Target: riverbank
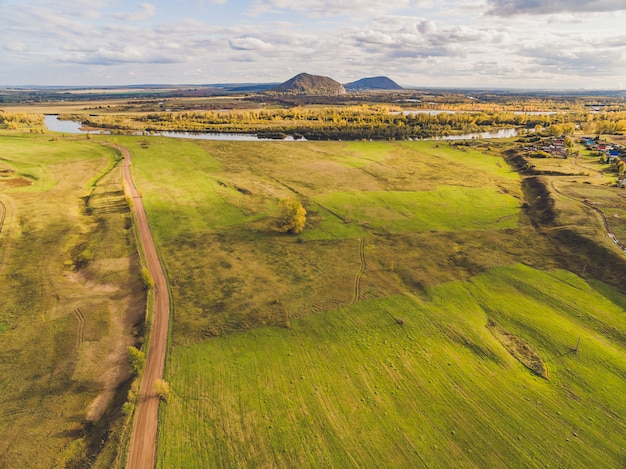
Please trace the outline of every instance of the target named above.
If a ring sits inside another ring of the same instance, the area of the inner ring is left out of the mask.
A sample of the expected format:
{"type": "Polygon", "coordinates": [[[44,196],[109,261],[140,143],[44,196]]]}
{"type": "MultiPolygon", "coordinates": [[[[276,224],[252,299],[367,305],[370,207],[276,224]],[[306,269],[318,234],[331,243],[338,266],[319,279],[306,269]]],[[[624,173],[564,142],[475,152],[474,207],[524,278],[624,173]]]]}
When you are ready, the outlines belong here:
{"type": "MultiPolygon", "coordinates": [[[[282,133],[275,133],[270,137],[267,132],[249,133],[227,132],[182,132],[172,131],[152,132],[138,131],[131,134],[138,135],[155,135],[173,138],[182,138],[206,140],[245,141],[305,141],[310,140],[302,136],[295,136],[282,133]]],[[[453,135],[446,135],[415,139],[410,138],[406,140],[461,140],[503,138],[511,138],[529,131],[525,129],[515,128],[510,127],[481,132],[476,132],[453,135]]],[[[99,133],[104,132],[108,134],[114,133],[114,131],[97,128],[85,128],[82,123],[71,120],[61,120],[57,114],[45,115],[45,125],[50,131],[73,134],[99,133]]],[[[311,140],[318,140],[317,137],[311,140]]]]}

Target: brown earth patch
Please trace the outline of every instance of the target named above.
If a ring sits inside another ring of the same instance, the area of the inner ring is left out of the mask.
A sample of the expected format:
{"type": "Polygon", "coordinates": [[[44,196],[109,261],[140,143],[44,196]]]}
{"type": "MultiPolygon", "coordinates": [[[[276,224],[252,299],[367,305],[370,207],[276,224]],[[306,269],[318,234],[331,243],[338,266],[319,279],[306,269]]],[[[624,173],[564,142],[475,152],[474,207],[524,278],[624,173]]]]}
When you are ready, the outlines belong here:
{"type": "Polygon", "coordinates": [[[538,375],[546,379],[550,380],[549,372],[545,364],[537,352],[528,344],[520,338],[507,331],[494,321],[489,319],[487,326],[492,335],[500,342],[511,355],[523,365],[538,375]]]}
{"type": "Polygon", "coordinates": [[[0,179],[0,186],[3,187],[13,188],[16,187],[23,187],[32,185],[32,181],[26,178],[20,177],[16,178],[0,179]]]}

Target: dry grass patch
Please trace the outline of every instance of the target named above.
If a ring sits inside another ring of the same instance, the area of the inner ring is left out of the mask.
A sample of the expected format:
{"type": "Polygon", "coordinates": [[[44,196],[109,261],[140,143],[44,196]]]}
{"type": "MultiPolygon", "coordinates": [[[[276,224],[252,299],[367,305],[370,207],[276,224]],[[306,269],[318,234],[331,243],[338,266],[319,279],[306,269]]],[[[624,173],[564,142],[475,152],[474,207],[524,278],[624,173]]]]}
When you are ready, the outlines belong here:
{"type": "MultiPolygon", "coordinates": [[[[115,170],[108,172],[113,153],[97,144],[66,140],[49,141],[44,136],[0,135],[0,144],[11,151],[3,155],[3,163],[17,173],[26,172],[34,176],[32,185],[6,189],[1,196],[9,211],[0,241],[3,260],[0,272],[0,322],[5,325],[0,344],[0,381],[3,391],[0,402],[0,462],[10,461],[12,468],[36,468],[94,457],[106,443],[115,446],[116,434],[109,434],[109,425],[122,415],[116,400],[130,374],[126,358],[126,346],[136,341],[135,333],[142,324],[145,306],[133,236],[124,210],[111,210],[112,205],[106,203],[90,206],[85,197],[92,193],[115,192],[121,190],[121,174],[115,170]],[[96,189],[86,187],[96,176],[102,176],[96,189]],[[79,265],[75,259],[79,253],[85,261],[79,265]]],[[[111,467],[109,458],[101,467],[111,467]]]]}
{"type": "Polygon", "coordinates": [[[489,330],[493,335],[515,359],[519,361],[524,366],[543,378],[549,379],[549,373],[547,367],[538,353],[530,345],[520,338],[509,332],[499,325],[491,319],[486,323],[489,330]]]}

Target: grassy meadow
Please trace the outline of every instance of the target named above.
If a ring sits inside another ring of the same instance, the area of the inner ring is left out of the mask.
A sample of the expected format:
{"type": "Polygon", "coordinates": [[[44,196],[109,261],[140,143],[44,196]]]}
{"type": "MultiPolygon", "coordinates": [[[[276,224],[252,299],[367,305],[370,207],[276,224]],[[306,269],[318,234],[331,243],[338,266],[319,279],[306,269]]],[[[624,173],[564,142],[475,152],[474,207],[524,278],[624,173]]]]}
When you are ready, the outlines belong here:
{"type": "Polygon", "coordinates": [[[370,300],[293,321],[290,328],[266,328],[220,338],[198,345],[175,348],[169,371],[175,393],[163,411],[158,467],[322,467],[618,467],[624,462],[624,401],[625,385],[624,337],[606,338],[602,329],[622,330],[626,324],[622,305],[612,303],[573,274],[561,271],[544,272],[520,265],[492,269],[468,282],[456,281],[428,288],[424,296],[398,295],[370,300]],[[509,355],[484,325],[492,318],[534,346],[547,362],[551,380],[536,377],[509,355]],[[577,355],[572,351],[580,334],[581,344],[577,355]],[[404,325],[395,322],[401,315],[404,325]]]}
{"type": "Polygon", "coordinates": [[[302,142],[273,143],[173,141],[166,138],[120,138],[134,153],[133,167],[155,235],[162,248],[175,302],[174,343],[189,343],[216,335],[264,325],[285,325],[293,318],[351,303],[357,289],[362,297],[375,297],[423,289],[426,284],[446,281],[505,263],[506,256],[476,237],[476,231],[487,237],[490,242],[510,244],[516,253],[527,243],[542,243],[523,234],[517,227],[522,196],[518,176],[502,165],[501,159],[489,155],[476,168],[462,159],[468,152],[429,143],[375,144],[376,159],[364,143],[302,142]],[[307,227],[299,238],[278,233],[272,223],[278,198],[297,197],[307,209],[307,227]],[[419,256],[433,268],[416,271],[412,263],[419,256]],[[357,286],[355,278],[364,257],[368,266],[357,286]],[[445,204],[447,196],[459,204],[445,204]],[[490,187],[484,187],[484,181],[495,181],[490,187]]]}
{"type": "MultiPolygon", "coordinates": [[[[456,146],[443,142],[235,142],[120,136],[114,138],[133,152],[132,169],[171,283],[173,308],[167,376],[174,390],[161,409],[157,467],[177,467],[622,467],[626,462],[626,295],[592,275],[620,266],[607,257],[595,258],[583,244],[561,245],[559,234],[570,229],[617,253],[603,228],[599,208],[616,235],[626,240],[625,207],[613,186],[611,169],[588,156],[575,160],[533,160],[549,187],[555,204],[555,225],[537,229],[524,208],[531,199],[520,179],[488,141],[456,146]],[[297,198],[307,210],[307,226],[299,237],[279,232],[274,224],[279,198],[297,198]],[[516,352],[540,357],[548,371],[549,380],[526,368],[493,332],[493,323],[523,344],[516,352]]],[[[0,437],[0,468],[73,467],[123,467],[124,416],[120,415],[130,375],[125,349],[141,336],[146,297],[116,151],[98,143],[112,138],[0,131],[0,437]]]]}
{"type": "Polygon", "coordinates": [[[130,214],[122,192],[120,170],[114,166],[119,156],[111,149],[85,139],[66,139],[54,136],[0,130],[0,202],[4,213],[0,215],[0,343],[0,468],[73,467],[101,451],[100,467],[109,467],[116,453],[117,437],[114,432],[106,442],[107,432],[121,423],[119,385],[130,378],[125,346],[134,342],[134,326],[143,322],[145,298],[141,283],[130,214]]]}
{"type": "MultiPolygon", "coordinates": [[[[626,461],[624,329],[626,296],[604,283],[583,279],[589,260],[582,251],[574,273],[562,269],[562,247],[533,227],[523,208],[525,198],[519,176],[494,153],[440,142],[218,142],[119,137],[133,153],[133,171],[172,283],[173,312],[172,343],[166,376],[174,391],[161,413],[158,468],[181,467],[618,467],[626,461]],[[551,379],[542,378],[523,366],[489,330],[489,320],[519,339],[545,362],[551,379]],[[299,237],[279,233],[272,224],[279,198],[296,197],[307,210],[307,227],[299,237]]],[[[582,218],[580,205],[571,202],[570,213],[582,218]]],[[[561,216],[569,216],[564,196],[561,216]]],[[[598,223],[593,214],[583,219],[598,223]]]]}

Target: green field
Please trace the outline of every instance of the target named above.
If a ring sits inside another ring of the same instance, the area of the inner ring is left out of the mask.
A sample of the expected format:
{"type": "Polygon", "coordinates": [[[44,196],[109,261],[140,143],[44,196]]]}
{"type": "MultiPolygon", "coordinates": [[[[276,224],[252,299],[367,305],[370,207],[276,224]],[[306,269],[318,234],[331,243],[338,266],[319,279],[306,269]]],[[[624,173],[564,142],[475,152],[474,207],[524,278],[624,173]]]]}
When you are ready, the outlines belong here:
{"type": "Polygon", "coordinates": [[[284,143],[200,142],[121,138],[134,154],[134,171],[171,280],[174,305],[172,343],[167,375],[175,390],[161,413],[158,467],[618,467],[626,461],[623,414],[626,410],[624,311],[626,298],[611,287],[560,269],[559,246],[533,228],[521,206],[525,201],[519,178],[500,157],[473,149],[432,142],[374,143],[310,142],[284,143]],[[520,363],[486,328],[490,319],[533,349],[546,364],[551,379],[540,378],[520,363]],[[272,222],[278,198],[298,198],[308,211],[307,227],[298,238],[277,232],[272,222]]]}
{"type": "Polygon", "coordinates": [[[516,228],[519,204],[513,197],[504,196],[492,188],[471,188],[452,186],[439,186],[435,191],[404,192],[383,191],[371,192],[347,192],[319,195],[314,201],[340,215],[342,219],[349,220],[356,225],[365,226],[376,231],[403,232],[483,230],[493,229],[516,228]]]}
{"type": "Polygon", "coordinates": [[[467,282],[452,282],[430,288],[423,297],[397,295],[369,301],[293,321],[290,328],[267,328],[221,338],[200,345],[179,347],[173,353],[169,372],[175,393],[164,410],[159,459],[161,467],[440,467],[616,467],[624,462],[625,406],[625,337],[605,337],[603,330],[624,331],[623,295],[620,306],[609,301],[577,277],[564,271],[544,272],[519,265],[492,270],[467,282]],[[537,377],[511,357],[486,328],[487,318],[494,319],[532,344],[547,362],[551,380],[537,377]],[[576,355],[572,351],[580,334],[582,343],[576,355]],[[395,321],[401,315],[404,326],[395,321]]]}
{"type": "Polygon", "coordinates": [[[462,159],[470,153],[430,142],[409,144],[377,143],[365,153],[366,144],[322,142],[249,143],[245,142],[175,141],[165,138],[120,138],[120,142],[130,148],[134,156],[133,170],[157,239],[161,242],[175,303],[174,343],[188,343],[229,332],[270,324],[285,324],[295,317],[334,308],[353,301],[357,287],[362,298],[375,297],[422,289],[425,285],[456,278],[455,270],[471,273],[506,263],[506,256],[476,237],[477,230],[491,242],[511,244],[514,251],[542,240],[527,239],[517,228],[522,196],[518,178],[495,157],[485,156],[486,161],[472,168],[470,161],[451,165],[450,159],[462,159]],[[272,222],[279,197],[299,198],[308,212],[307,227],[299,239],[278,233],[272,222]],[[362,261],[361,250],[369,266],[358,286],[354,282],[362,261]],[[430,267],[419,272],[411,263],[419,254],[430,267]],[[345,160],[363,159],[362,165],[345,166],[345,160]],[[485,181],[495,182],[484,188],[485,181]]]}
{"type": "Polygon", "coordinates": [[[122,190],[119,169],[111,170],[118,158],[113,150],[86,140],[70,140],[0,130],[0,222],[0,307],[0,468],[68,467],[100,452],[100,467],[109,467],[115,455],[119,432],[110,433],[108,443],[102,440],[109,430],[118,429],[121,422],[120,399],[125,399],[124,383],[131,376],[126,357],[126,345],[134,342],[135,325],[142,326],[145,296],[141,283],[130,214],[122,190]]]}
{"type": "Polygon", "coordinates": [[[498,154],[498,146],[487,141],[458,146],[443,142],[263,142],[187,141],[160,137],[94,136],[89,139],[0,131],[0,389],[0,468],[81,467],[98,455],[92,467],[123,467],[124,419],[121,412],[130,375],[125,346],[141,341],[146,296],[116,153],[98,142],[116,140],[133,152],[133,173],[171,284],[173,310],[166,378],[174,390],[161,409],[157,467],[191,467],[622,467],[626,462],[626,294],[613,275],[622,265],[590,201],[610,218],[617,233],[623,233],[621,195],[594,172],[594,161],[579,161],[589,176],[573,161],[542,161],[546,170],[562,173],[545,183],[554,190],[555,215],[552,226],[538,226],[529,207],[547,194],[535,195],[498,154]],[[279,199],[296,198],[307,209],[307,226],[299,237],[280,232],[275,224],[279,199]],[[537,375],[522,364],[524,354],[542,359],[550,379],[537,375]],[[571,233],[593,237],[604,251],[593,251],[571,233]],[[501,340],[504,333],[516,340],[516,351],[501,340]]]}

